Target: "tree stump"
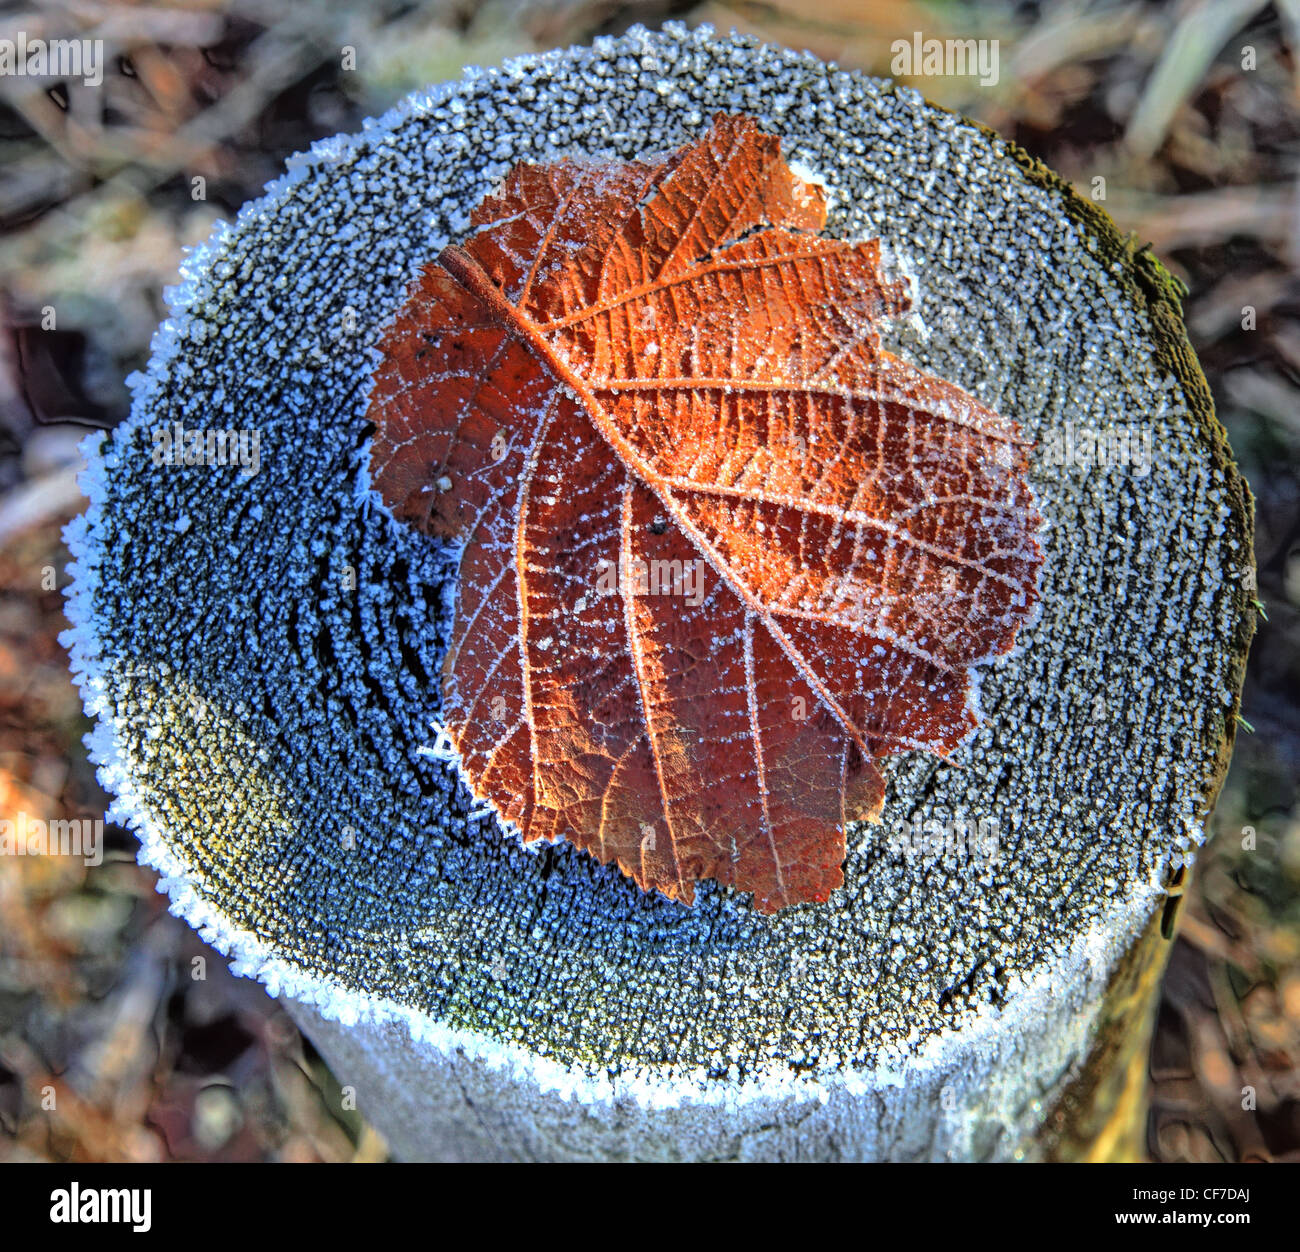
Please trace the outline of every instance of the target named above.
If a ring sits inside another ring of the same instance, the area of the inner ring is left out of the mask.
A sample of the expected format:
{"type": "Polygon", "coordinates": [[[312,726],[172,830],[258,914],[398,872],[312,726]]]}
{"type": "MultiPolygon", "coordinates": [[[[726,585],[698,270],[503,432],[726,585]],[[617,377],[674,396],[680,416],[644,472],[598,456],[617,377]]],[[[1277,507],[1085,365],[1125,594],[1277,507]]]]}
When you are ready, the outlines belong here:
{"type": "Polygon", "coordinates": [[[1181,324],[1178,284],[1095,207],[1010,143],[906,90],[754,42],[671,28],[514,63],[415,95],[360,135],[321,142],[187,262],[126,424],[87,443],[89,511],[68,530],[74,558],[68,642],[93,729],[91,751],[177,911],[245,973],[279,994],[402,1157],[772,1159],[989,1158],[1131,1154],[1150,1013],[1179,883],[1203,834],[1230,753],[1253,614],[1251,508],[1181,324]],[[760,917],[745,898],[704,882],[691,909],[650,894],[566,845],[525,851],[476,806],[435,734],[456,567],[445,549],[390,520],[367,491],[365,405],[374,344],[419,268],[465,228],[468,211],[513,163],[571,152],[631,158],[694,139],[717,111],[750,113],[831,190],[831,234],[881,238],[916,285],[915,317],[888,329],[887,346],[1017,421],[1035,443],[1030,480],[1046,521],[1042,616],[1007,662],[982,670],[980,731],[949,763],[920,753],[891,759],[882,821],[848,828],[845,884],[828,903],[760,917]]]}

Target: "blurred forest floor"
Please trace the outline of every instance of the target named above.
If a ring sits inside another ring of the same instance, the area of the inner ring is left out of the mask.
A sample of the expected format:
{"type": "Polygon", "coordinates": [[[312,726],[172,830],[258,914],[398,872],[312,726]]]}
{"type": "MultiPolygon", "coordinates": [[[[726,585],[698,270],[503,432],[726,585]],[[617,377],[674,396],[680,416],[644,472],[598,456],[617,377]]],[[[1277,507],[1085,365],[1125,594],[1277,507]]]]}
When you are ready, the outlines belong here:
{"type": "MultiPolygon", "coordinates": [[[[1259,596],[1267,608],[1250,660],[1242,734],[1208,845],[1184,905],[1151,1050],[1147,1150],[1157,1160],[1300,1159],[1300,272],[1300,0],[955,4],[858,0],[619,3],[609,0],[358,3],[285,0],[69,0],[0,14],[0,37],[102,37],[108,58],[102,87],[0,77],[0,813],[75,817],[102,814],[107,805],[80,742],[87,728],[56,635],[64,628],[62,523],[82,506],[75,485],[75,442],[88,426],[109,426],[127,413],[126,374],[142,366],[182,255],[280,172],[284,159],[320,137],[357,128],[409,90],[506,57],[674,19],[749,31],[849,66],[889,75],[891,41],[913,34],[1000,39],[1000,80],[923,79],[919,89],[1012,137],[1088,194],[1098,176],[1106,179],[1106,208],[1187,283],[1186,319],[1236,453],[1257,497],[1259,596]],[[356,68],[342,68],[342,47],[356,48],[356,68]]],[[[386,1149],[279,1006],[167,912],[127,833],[108,826],[104,864],[89,869],[73,858],[0,857],[0,1160],[384,1160],[386,1149]]]]}

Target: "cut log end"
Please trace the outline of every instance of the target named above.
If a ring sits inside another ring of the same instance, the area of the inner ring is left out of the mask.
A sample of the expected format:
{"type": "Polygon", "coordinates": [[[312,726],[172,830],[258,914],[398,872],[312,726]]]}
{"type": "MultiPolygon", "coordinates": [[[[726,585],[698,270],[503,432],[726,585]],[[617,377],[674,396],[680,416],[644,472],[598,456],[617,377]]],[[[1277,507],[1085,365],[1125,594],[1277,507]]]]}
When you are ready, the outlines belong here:
{"type": "Polygon", "coordinates": [[[68,641],[95,729],[91,749],[181,913],[293,1008],[397,1148],[411,1156],[944,1157],[1080,1154],[1059,1145],[1116,1097],[1083,1080],[1118,1011],[1117,978],[1163,908],[1165,884],[1193,858],[1227,761],[1252,623],[1250,505],[1183,331],[1173,282],[1095,209],[1015,148],[905,90],[749,42],[677,30],[638,33],[424,95],[340,149],[307,158],[195,262],[126,423],[89,459],[90,512],[68,532],[75,560],[68,641]],[[879,236],[916,284],[913,321],[892,326],[890,350],[986,401],[1032,439],[1029,479],[1047,524],[1041,618],[980,682],[981,729],[947,761],[916,753],[889,760],[879,822],[849,824],[843,884],[829,903],[762,917],[743,897],[704,882],[691,909],[650,894],[571,847],[522,848],[470,796],[438,729],[455,553],[392,521],[369,492],[362,413],[375,343],[418,269],[459,233],[487,184],[543,145],[630,159],[684,142],[741,98],[832,191],[828,230],[843,237],[879,236]],[[261,468],[154,463],[150,430],[175,425],[257,429],[261,468]]]}

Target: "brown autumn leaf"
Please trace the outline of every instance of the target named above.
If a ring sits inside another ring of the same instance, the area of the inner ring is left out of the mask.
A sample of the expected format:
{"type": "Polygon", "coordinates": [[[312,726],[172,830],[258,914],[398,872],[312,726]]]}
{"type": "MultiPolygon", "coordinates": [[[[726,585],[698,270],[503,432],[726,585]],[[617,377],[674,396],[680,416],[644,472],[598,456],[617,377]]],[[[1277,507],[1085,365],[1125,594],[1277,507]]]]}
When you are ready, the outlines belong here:
{"type": "Polygon", "coordinates": [[[970,665],[1011,650],[1018,628],[1035,613],[1041,554],[1018,428],[955,387],[882,350],[877,323],[909,308],[904,284],[882,276],[879,241],[845,242],[820,235],[827,209],[822,189],[795,176],[751,118],[720,116],[701,141],[651,161],[519,164],[475,212],[470,236],[426,267],[385,336],[370,403],[373,482],[394,515],[462,547],[454,636],[444,671],[445,722],[473,790],[529,840],[564,837],[638,881],[689,904],[696,879],[712,878],[752,893],[760,911],[826,898],[842,881],[845,820],[879,815],[885,787],[875,759],[905,749],[948,755],[978,723],[969,699],[970,665]]]}

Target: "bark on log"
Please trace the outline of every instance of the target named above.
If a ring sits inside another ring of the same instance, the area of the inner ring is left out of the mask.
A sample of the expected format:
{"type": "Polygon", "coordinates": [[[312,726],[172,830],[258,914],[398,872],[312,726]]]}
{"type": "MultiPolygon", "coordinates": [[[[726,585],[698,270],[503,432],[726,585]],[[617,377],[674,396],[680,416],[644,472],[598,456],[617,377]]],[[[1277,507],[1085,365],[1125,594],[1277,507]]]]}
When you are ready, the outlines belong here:
{"type": "Polygon", "coordinates": [[[244,972],[279,993],[398,1152],[409,1157],[911,1158],[1114,1155],[1132,1150],[1133,1080],[1165,951],[1166,888],[1191,862],[1227,763],[1254,614],[1250,506],[1181,324],[1178,284],[1101,213],[1011,144],[907,91],[785,51],[673,28],[516,63],[417,95],[359,136],[321,143],[187,263],[127,424],[88,450],[90,509],[68,532],[74,558],[69,640],[104,779],[179,911],[244,972]],[[882,238],[917,284],[917,320],[891,329],[894,349],[1018,421],[1033,440],[1032,484],[1047,521],[1043,616],[1008,662],[984,672],[981,731],[950,764],[920,755],[894,759],[882,823],[849,829],[845,885],[827,905],[758,917],[744,899],[705,883],[692,910],[649,895],[567,846],[526,852],[484,821],[433,736],[453,570],[447,553],[389,520],[366,494],[363,415],[373,344],[417,269],[463,229],[469,209],[513,163],[566,151],[632,157],[694,138],[717,110],[752,113],[832,189],[832,232],[882,238]],[[160,430],[245,430],[248,466],[165,463],[160,430]]]}

